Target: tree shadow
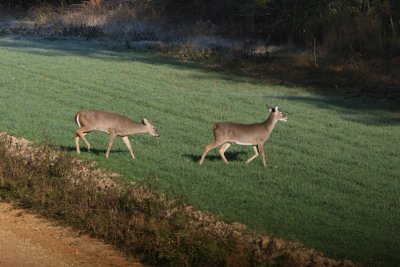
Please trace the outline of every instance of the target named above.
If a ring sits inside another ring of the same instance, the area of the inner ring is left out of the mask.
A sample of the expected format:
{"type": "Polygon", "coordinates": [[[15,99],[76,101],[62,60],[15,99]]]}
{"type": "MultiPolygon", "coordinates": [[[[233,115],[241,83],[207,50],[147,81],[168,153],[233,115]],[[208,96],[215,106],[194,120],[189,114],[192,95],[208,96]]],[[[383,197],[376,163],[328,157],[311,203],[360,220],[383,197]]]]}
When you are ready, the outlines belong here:
{"type": "Polygon", "coordinates": [[[343,110],[342,117],[349,120],[371,125],[378,125],[399,124],[400,96],[400,85],[389,82],[376,81],[350,72],[338,72],[333,70],[311,67],[278,67],[282,62],[275,63],[271,60],[271,68],[264,71],[265,75],[257,75],[258,70],[250,71],[239,71],[223,67],[211,68],[200,64],[181,61],[155,53],[141,52],[109,47],[105,45],[83,40],[62,40],[47,40],[42,38],[24,37],[0,37],[0,47],[11,50],[22,50],[27,53],[50,57],[57,56],[68,56],[73,54],[85,57],[117,62],[126,61],[135,61],[151,65],[165,65],[182,70],[191,69],[199,70],[192,78],[200,80],[210,79],[210,72],[220,79],[240,83],[263,85],[268,84],[275,84],[284,86],[293,90],[298,90],[298,86],[312,93],[315,97],[281,96],[268,96],[268,98],[285,99],[317,106],[321,108],[338,108],[343,110]],[[384,114],[380,111],[391,111],[384,114]]]}
{"type": "Polygon", "coordinates": [[[347,99],[343,100],[340,96],[325,97],[315,96],[268,96],[268,99],[288,100],[295,102],[300,102],[308,105],[312,105],[321,109],[330,109],[334,108],[337,109],[342,110],[341,117],[349,121],[361,123],[367,125],[375,125],[379,126],[388,125],[400,125],[400,114],[395,112],[382,112],[382,110],[376,110],[372,109],[368,101],[364,101],[360,100],[356,101],[351,99],[347,99]]]}

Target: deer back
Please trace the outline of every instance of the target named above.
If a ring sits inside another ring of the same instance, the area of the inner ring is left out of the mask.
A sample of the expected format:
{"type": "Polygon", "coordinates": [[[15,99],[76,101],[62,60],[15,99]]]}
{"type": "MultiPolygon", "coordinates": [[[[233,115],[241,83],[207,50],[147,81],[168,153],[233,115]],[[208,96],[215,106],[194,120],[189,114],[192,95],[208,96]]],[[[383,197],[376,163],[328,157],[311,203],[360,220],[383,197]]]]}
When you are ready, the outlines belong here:
{"type": "Polygon", "coordinates": [[[140,129],[142,124],[133,122],[132,120],[125,116],[113,113],[94,110],[82,110],[76,114],[76,121],[80,127],[86,127],[92,130],[97,130],[105,132],[110,132],[111,129],[118,135],[129,135],[134,133],[136,129],[140,129]]]}

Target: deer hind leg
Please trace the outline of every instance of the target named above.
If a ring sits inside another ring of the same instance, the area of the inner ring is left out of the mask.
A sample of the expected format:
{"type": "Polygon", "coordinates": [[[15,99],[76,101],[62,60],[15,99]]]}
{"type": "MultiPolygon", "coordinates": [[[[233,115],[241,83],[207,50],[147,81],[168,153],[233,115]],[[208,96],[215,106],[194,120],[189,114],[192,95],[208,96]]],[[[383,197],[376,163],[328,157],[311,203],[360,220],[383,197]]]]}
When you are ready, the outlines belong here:
{"type": "Polygon", "coordinates": [[[228,160],[226,158],[224,154],[225,152],[231,145],[230,143],[226,143],[220,148],[219,153],[226,165],[227,163],[228,165],[228,160]]]}
{"type": "Polygon", "coordinates": [[[257,146],[253,146],[253,149],[255,153],[255,155],[254,155],[246,161],[246,164],[250,163],[250,162],[259,156],[259,152],[258,151],[257,146]]]}
{"type": "Polygon", "coordinates": [[[87,133],[92,131],[93,130],[88,128],[82,127],[78,129],[75,136],[75,142],[77,154],[80,154],[80,150],[79,141],[81,137],[83,141],[84,141],[87,147],[89,152],[90,152],[91,146],[87,139],[86,140],[85,136],[87,133]]]}
{"type": "Polygon", "coordinates": [[[77,132],[74,139],[76,148],[77,155],[78,154],[82,153],[80,151],[80,147],[79,142],[80,138],[77,132]]]}
{"type": "Polygon", "coordinates": [[[130,153],[133,159],[136,159],[133,152],[128,136],[126,136],[122,137],[122,138],[130,153]]]}
{"type": "Polygon", "coordinates": [[[107,160],[109,158],[109,154],[112,146],[113,144],[113,142],[116,136],[115,132],[110,129],[110,133],[109,138],[107,149],[106,156],[107,160]]]}
{"type": "Polygon", "coordinates": [[[205,157],[208,152],[214,148],[222,144],[223,144],[223,142],[213,141],[215,142],[206,145],[201,157],[200,161],[199,162],[200,165],[202,165],[205,157]]]}

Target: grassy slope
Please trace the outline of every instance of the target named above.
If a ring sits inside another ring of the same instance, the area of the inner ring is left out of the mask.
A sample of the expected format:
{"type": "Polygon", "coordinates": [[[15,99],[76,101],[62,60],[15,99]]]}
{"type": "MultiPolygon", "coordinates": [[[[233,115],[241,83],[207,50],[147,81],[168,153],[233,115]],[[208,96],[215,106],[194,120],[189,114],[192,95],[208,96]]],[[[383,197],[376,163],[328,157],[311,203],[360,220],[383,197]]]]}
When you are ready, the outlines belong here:
{"type": "Polygon", "coordinates": [[[101,133],[92,133],[88,137],[95,149],[93,154],[83,153],[84,158],[96,160],[103,166],[124,174],[126,181],[130,179],[149,182],[174,195],[183,197],[198,208],[220,214],[228,221],[236,220],[272,235],[300,241],[337,258],[347,258],[373,265],[393,265],[400,260],[400,177],[399,156],[400,115],[366,105],[362,100],[351,100],[313,95],[303,89],[272,86],[259,81],[208,71],[196,66],[162,58],[150,53],[124,52],[104,50],[95,45],[82,42],[17,40],[1,37],[0,42],[0,129],[39,142],[47,141],[74,154],[73,138],[76,127],[73,118],[75,112],[82,108],[95,108],[124,114],[138,121],[143,114],[156,124],[161,134],[161,139],[154,139],[147,135],[131,137],[131,141],[138,160],[133,162],[122,141],[117,139],[108,162],[104,158],[107,136],[101,133]],[[258,160],[246,166],[243,162],[254,153],[251,148],[234,146],[229,149],[228,156],[233,162],[225,167],[215,151],[210,153],[202,167],[196,164],[205,144],[212,140],[212,122],[220,120],[243,122],[261,121],[267,116],[265,103],[278,104],[289,117],[288,123],[279,123],[265,147],[270,168],[263,168],[258,160]]]}

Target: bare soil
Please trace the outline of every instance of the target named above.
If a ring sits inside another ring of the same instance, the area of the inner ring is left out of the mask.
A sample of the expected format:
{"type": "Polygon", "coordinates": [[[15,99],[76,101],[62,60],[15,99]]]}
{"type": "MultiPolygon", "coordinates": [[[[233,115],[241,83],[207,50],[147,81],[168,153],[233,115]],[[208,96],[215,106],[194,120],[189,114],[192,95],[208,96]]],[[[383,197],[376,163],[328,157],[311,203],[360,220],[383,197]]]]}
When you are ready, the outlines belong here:
{"type": "Polygon", "coordinates": [[[42,218],[27,211],[7,203],[0,202],[0,266],[16,267],[23,266],[39,267],[56,266],[119,266],[123,267],[132,266],[144,266],[136,260],[126,258],[122,254],[103,242],[96,240],[84,235],[80,235],[69,228],[56,225],[56,223],[42,218]]]}

